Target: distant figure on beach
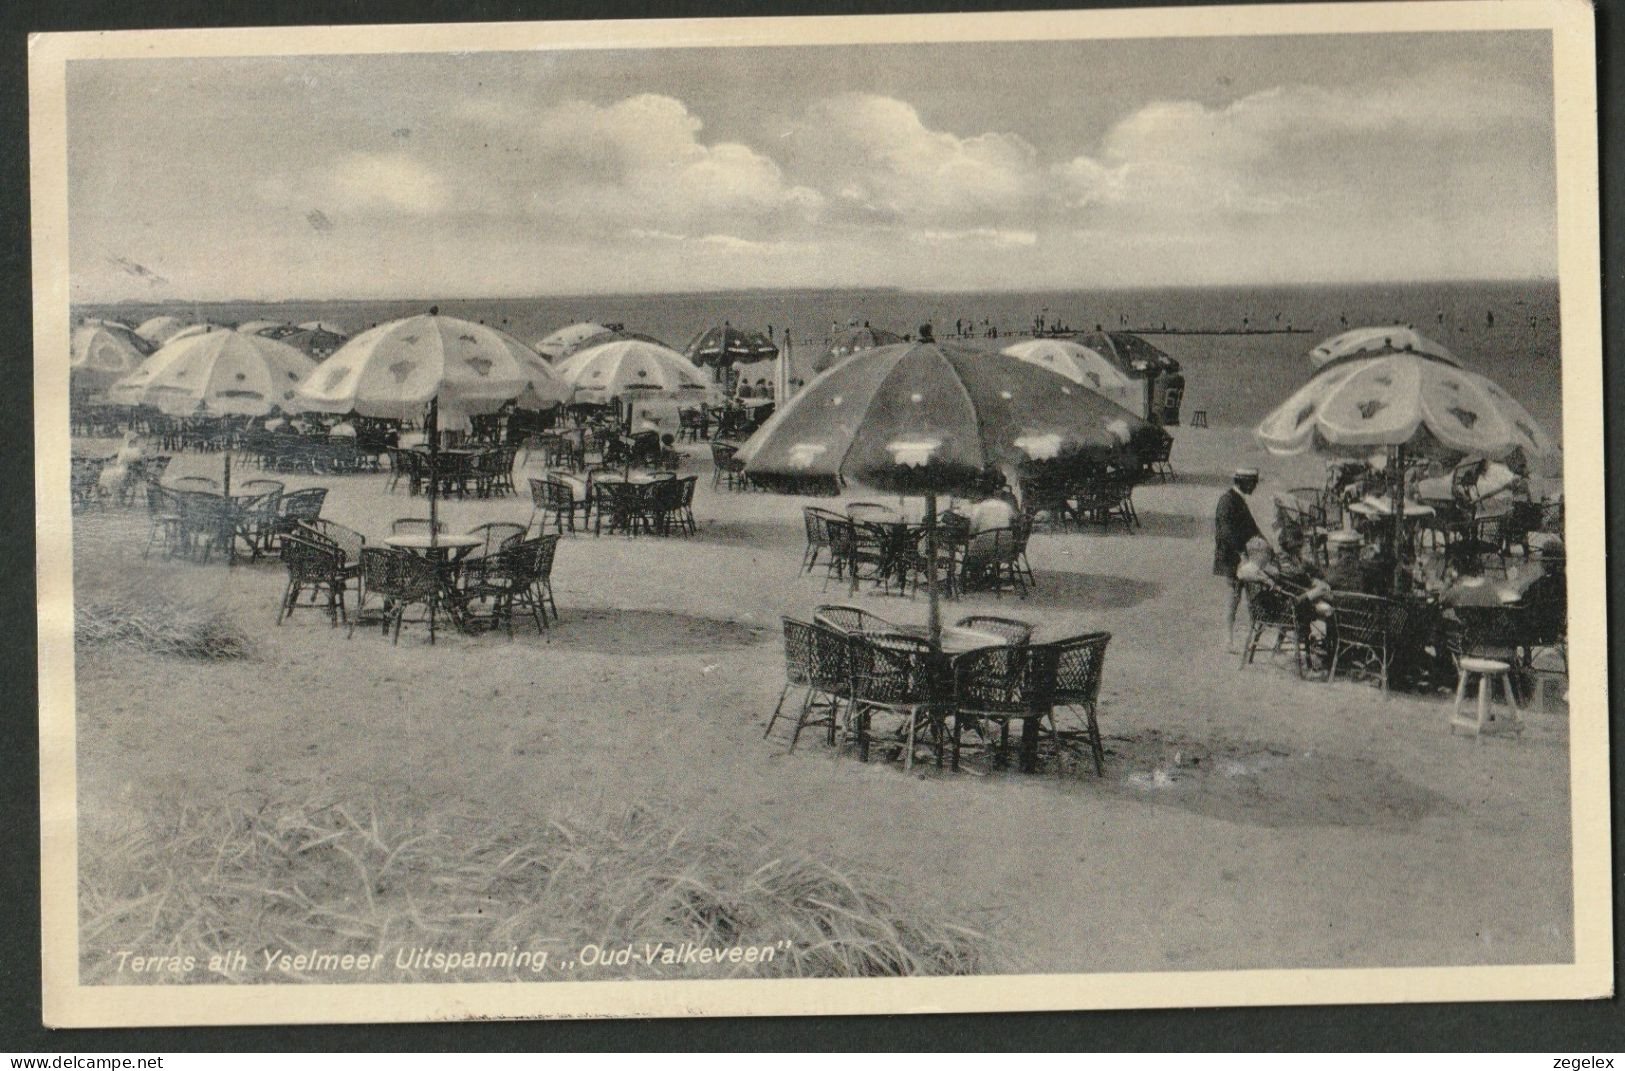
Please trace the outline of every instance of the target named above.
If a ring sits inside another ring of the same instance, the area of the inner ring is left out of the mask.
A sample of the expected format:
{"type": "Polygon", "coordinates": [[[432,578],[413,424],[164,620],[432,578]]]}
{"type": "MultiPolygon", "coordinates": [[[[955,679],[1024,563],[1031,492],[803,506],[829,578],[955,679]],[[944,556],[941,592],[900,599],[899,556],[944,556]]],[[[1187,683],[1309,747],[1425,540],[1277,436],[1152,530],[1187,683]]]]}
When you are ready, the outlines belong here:
{"type": "Polygon", "coordinates": [[[1233,475],[1232,485],[1220,498],[1215,511],[1215,547],[1213,569],[1215,575],[1225,578],[1229,586],[1229,598],[1226,617],[1227,643],[1231,652],[1235,651],[1234,628],[1243,590],[1242,581],[1237,578],[1237,571],[1250,539],[1262,535],[1246,499],[1258,486],[1259,472],[1252,468],[1238,468],[1233,475]]]}
{"type": "Polygon", "coordinates": [[[1492,328],[1494,325],[1494,315],[1492,309],[1486,312],[1486,326],[1492,328]]]}

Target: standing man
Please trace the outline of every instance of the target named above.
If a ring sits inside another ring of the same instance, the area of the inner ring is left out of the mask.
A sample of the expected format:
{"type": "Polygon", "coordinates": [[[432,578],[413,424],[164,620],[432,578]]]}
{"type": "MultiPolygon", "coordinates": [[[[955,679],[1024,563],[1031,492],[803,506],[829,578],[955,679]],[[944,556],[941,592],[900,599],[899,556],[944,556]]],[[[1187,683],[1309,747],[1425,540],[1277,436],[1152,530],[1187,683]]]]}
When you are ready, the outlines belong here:
{"type": "Polygon", "coordinates": [[[1245,554],[1249,540],[1262,535],[1251,512],[1246,497],[1256,489],[1259,481],[1259,472],[1252,468],[1239,468],[1234,472],[1232,486],[1220,498],[1215,513],[1215,531],[1214,574],[1226,579],[1230,590],[1227,613],[1227,644],[1233,654],[1236,650],[1234,642],[1234,626],[1244,587],[1236,575],[1238,565],[1245,554]]]}

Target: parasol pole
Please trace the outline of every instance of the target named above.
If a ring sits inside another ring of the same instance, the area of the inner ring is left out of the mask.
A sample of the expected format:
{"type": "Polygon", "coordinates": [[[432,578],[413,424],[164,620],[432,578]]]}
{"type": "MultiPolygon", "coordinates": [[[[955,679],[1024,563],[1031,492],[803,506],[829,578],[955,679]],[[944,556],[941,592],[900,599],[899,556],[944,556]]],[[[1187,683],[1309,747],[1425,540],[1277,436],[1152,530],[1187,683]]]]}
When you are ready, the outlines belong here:
{"type": "MultiPolygon", "coordinates": [[[[438,566],[436,559],[438,540],[438,485],[439,481],[438,458],[438,394],[431,398],[426,426],[429,449],[429,491],[430,515],[429,560],[438,566]]],[[[432,646],[435,642],[437,597],[429,599],[429,638],[432,646]]]]}
{"type": "Polygon", "coordinates": [[[937,534],[936,529],[937,517],[936,494],[934,490],[927,490],[925,518],[927,549],[928,629],[928,636],[932,655],[941,654],[941,625],[939,601],[935,569],[937,557],[937,534]]]}
{"type": "Polygon", "coordinates": [[[1390,459],[1390,473],[1389,477],[1391,514],[1389,530],[1390,546],[1390,558],[1392,565],[1391,592],[1398,594],[1400,582],[1400,563],[1399,550],[1402,537],[1405,481],[1404,471],[1405,459],[1404,445],[1394,446],[1390,459]]]}

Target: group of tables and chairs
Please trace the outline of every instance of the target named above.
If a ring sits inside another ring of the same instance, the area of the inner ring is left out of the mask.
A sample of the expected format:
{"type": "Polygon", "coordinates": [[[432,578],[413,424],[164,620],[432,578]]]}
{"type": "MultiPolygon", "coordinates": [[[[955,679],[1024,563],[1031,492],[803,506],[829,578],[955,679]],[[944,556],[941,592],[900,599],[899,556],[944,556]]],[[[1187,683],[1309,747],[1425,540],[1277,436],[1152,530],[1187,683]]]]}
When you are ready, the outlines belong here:
{"type": "Polygon", "coordinates": [[[500,497],[517,493],[513,473],[520,447],[499,445],[495,446],[448,448],[431,453],[425,446],[393,447],[388,450],[391,471],[388,487],[392,492],[404,481],[410,495],[426,494],[432,484],[440,497],[477,498],[500,497]]]}
{"type": "Polygon", "coordinates": [[[922,627],[894,623],[858,606],[827,605],[816,608],[810,621],[783,618],[786,682],[767,724],[764,739],[781,718],[794,719],[789,745],[793,752],[804,729],[819,728],[837,756],[852,750],[865,762],[876,749],[900,754],[905,770],[913,766],[917,745],[929,746],[936,765],[958,769],[967,742],[989,753],[995,765],[1008,766],[1014,734],[1018,766],[1024,773],[1040,769],[1046,743],[1052,756],[1064,751],[1092,763],[1098,777],[1104,770],[1104,751],[1097,712],[1109,632],[1092,632],[1047,642],[1034,641],[1031,623],[987,614],[968,616],[941,630],[940,650],[934,652],[922,627]],[[785,709],[794,690],[801,691],[799,709],[785,709]]]}
{"type": "Polygon", "coordinates": [[[1276,527],[1303,534],[1307,558],[1322,570],[1330,589],[1309,600],[1292,589],[1251,581],[1244,585],[1249,621],[1240,664],[1251,665],[1261,652],[1291,654],[1297,674],[1323,673],[1327,682],[1343,675],[1373,680],[1386,695],[1391,686],[1455,693],[1452,728],[1470,728],[1477,737],[1497,730],[1521,731],[1520,692],[1527,701],[1540,677],[1567,676],[1566,595],[1561,546],[1561,510],[1545,504],[1513,501],[1481,515],[1473,502],[1404,500],[1400,512],[1399,562],[1391,561],[1383,548],[1394,523],[1394,508],[1386,496],[1340,495],[1326,489],[1302,487],[1276,501],[1276,527]],[[1337,545],[1366,548],[1356,567],[1336,569],[1337,545]],[[1491,689],[1501,691],[1505,713],[1493,709],[1491,689]]]}
{"type": "Polygon", "coordinates": [[[287,491],[283,482],[265,479],[248,480],[234,485],[229,494],[223,493],[220,483],[209,477],[187,476],[165,481],[150,472],[144,482],[149,528],[142,554],[144,559],[155,553],[205,564],[218,554],[233,564],[243,555],[254,561],[278,549],[280,539],[302,521],[318,518],[329,490],[319,487],[287,491]]]}
{"type": "Polygon", "coordinates": [[[558,534],[589,531],[595,535],[611,534],[668,536],[695,534],[696,528],[693,505],[697,476],[681,476],[674,470],[639,471],[598,465],[581,473],[553,471],[529,480],[533,505],[531,523],[546,528],[551,525],[558,534]]]}
{"type": "Polygon", "coordinates": [[[1133,501],[1134,488],[1156,469],[1147,470],[1125,466],[1099,465],[1022,480],[1022,501],[1029,516],[1063,527],[1097,526],[1106,531],[1118,523],[1129,533],[1142,526],[1133,501]]]}
{"type": "Polygon", "coordinates": [[[397,643],[409,609],[421,610],[420,620],[466,632],[501,627],[512,637],[515,617],[530,619],[540,633],[559,617],[552,586],[552,571],[559,535],[550,533],[532,536],[526,526],[508,522],[488,522],[463,533],[449,533],[426,518],[398,518],[382,541],[371,545],[361,533],[321,518],[301,522],[279,540],[289,577],[279,608],[278,625],[299,609],[320,609],[335,627],[344,620],[353,636],[357,625],[377,625],[397,643]]]}
{"type": "MultiPolygon", "coordinates": [[[[926,524],[905,519],[896,509],[879,502],[850,502],[843,513],[817,507],[803,507],[806,543],[801,564],[802,573],[814,572],[822,559],[826,589],[831,581],[844,581],[854,593],[864,583],[892,594],[914,594],[929,580],[932,567],[926,524]]],[[[982,590],[999,596],[1008,591],[1024,597],[1037,582],[1026,552],[1033,525],[1028,515],[1015,510],[1010,525],[973,531],[968,517],[950,509],[938,515],[936,529],[935,578],[941,595],[952,600],[968,590],[982,590]]]]}

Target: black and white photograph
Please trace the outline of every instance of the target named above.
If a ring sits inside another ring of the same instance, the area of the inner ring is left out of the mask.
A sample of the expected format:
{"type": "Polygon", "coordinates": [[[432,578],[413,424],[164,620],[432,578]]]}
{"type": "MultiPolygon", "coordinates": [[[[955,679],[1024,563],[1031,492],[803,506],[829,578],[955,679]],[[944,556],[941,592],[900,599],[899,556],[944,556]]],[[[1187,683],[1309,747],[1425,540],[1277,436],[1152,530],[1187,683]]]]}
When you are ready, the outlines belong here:
{"type": "Polygon", "coordinates": [[[916,16],[41,34],[31,50],[46,1021],[61,1026],[592,1016],[804,1014],[1600,997],[1612,992],[1595,76],[1590,9],[1558,0],[916,16]]]}

